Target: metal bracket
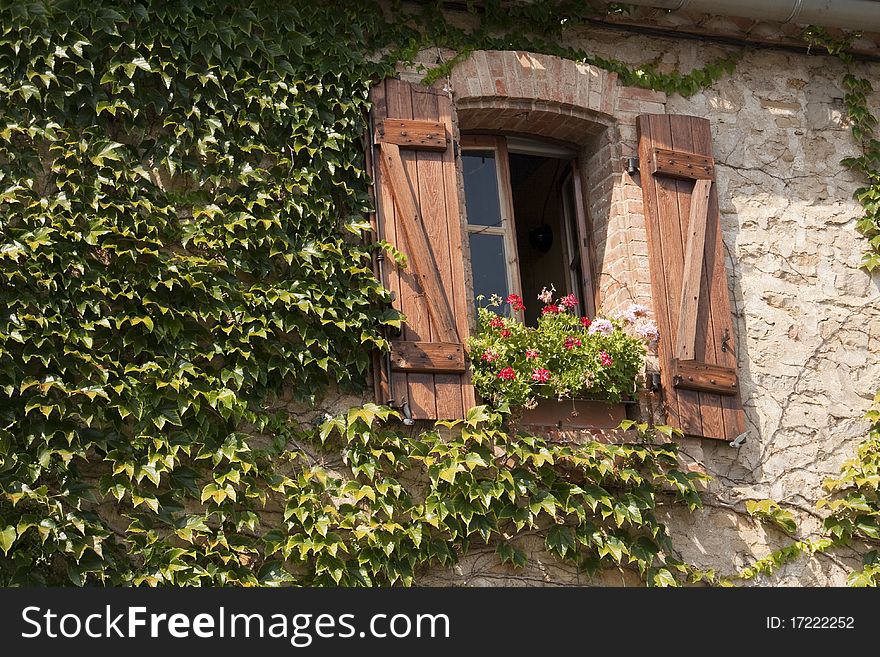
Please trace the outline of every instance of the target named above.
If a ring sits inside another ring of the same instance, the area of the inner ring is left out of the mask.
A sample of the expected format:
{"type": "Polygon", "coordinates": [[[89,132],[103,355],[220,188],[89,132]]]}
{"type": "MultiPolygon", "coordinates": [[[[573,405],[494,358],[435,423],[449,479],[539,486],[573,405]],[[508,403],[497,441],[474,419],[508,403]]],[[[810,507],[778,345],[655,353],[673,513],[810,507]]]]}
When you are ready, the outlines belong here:
{"type": "Polygon", "coordinates": [[[626,157],[626,172],[631,176],[635,175],[639,170],[639,157],[626,157]]]}
{"type": "Polygon", "coordinates": [[[729,443],[730,447],[738,448],[745,443],[748,433],[748,431],[745,431],[740,434],[732,441],[729,443]]]}
{"type": "Polygon", "coordinates": [[[730,340],[730,335],[729,331],[726,327],[723,332],[721,343],[721,348],[722,352],[727,352],[729,348],[728,343],[730,340]]]}

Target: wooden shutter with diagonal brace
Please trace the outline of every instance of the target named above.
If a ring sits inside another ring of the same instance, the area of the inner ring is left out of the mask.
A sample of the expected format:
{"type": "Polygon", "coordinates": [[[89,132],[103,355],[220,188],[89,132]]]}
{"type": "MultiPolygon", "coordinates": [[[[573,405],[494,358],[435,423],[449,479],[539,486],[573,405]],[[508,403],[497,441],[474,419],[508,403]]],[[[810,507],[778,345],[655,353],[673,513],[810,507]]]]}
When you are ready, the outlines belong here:
{"type": "Polygon", "coordinates": [[[400,406],[407,405],[414,419],[460,419],[475,402],[463,346],[467,336],[467,306],[457,174],[452,142],[452,104],[447,94],[440,89],[389,78],[371,90],[378,235],[408,256],[408,266],[402,269],[389,259],[384,260],[384,284],[394,293],[394,306],[408,318],[400,336],[391,337],[391,354],[376,359],[376,401],[400,406]]]}
{"type": "Polygon", "coordinates": [[[745,431],[745,419],[739,391],[736,350],[721,233],[709,121],[698,117],[669,115],[642,115],[638,117],[640,174],[646,217],[652,292],[661,337],[659,347],[662,389],[669,422],[690,435],[733,440],[745,431]]]}

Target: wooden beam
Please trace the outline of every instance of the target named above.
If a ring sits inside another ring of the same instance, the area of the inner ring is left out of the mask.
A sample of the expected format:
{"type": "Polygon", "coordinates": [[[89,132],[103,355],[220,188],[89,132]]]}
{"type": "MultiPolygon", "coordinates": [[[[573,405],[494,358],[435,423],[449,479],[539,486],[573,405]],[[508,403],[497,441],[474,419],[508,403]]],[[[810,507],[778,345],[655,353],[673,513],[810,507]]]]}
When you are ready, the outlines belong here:
{"type": "Polygon", "coordinates": [[[731,368],[688,360],[673,359],[673,384],[676,388],[713,393],[719,395],[738,395],[738,382],[735,368],[731,368]]]}
{"type": "Polygon", "coordinates": [[[408,341],[391,341],[391,356],[392,368],[397,371],[443,373],[463,373],[466,369],[463,345],[458,343],[422,342],[408,341]]]}
{"type": "Polygon", "coordinates": [[[708,180],[702,179],[696,181],[691,199],[681,294],[679,306],[679,321],[675,352],[676,357],[683,360],[693,360],[695,356],[695,347],[699,298],[702,277],[709,196],[712,182],[708,180]]]}
{"type": "Polygon", "coordinates": [[[398,224],[403,228],[410,246],[408,262],[416,278],[431,301],[427,306],[428,312],[436,325],[438,342],[461,343],[445,292],[441,285],[441,278],[410,183],[402,163],[398,146],[394,143],[381,143],[381,161],[391,189],[394,202],[400,215],[398,224]]]}
{"type": "Polygon", "coordinates": [[[448,144],[447,134],[443,123],[435,121],[396,119],[387,118],[380,123],[378,129],[378,141],[382,143],[395,144],[401,147],[420,150],[445,151],[448,144]]]}
{"type": "Polygon", "coordinates": [[[705,179],[710,180],[714,179],[714,161],[712,157],[658,148],[653,150],[652,173],[656,175],[666,175],[672,177],[688,179],[705,179]]]}

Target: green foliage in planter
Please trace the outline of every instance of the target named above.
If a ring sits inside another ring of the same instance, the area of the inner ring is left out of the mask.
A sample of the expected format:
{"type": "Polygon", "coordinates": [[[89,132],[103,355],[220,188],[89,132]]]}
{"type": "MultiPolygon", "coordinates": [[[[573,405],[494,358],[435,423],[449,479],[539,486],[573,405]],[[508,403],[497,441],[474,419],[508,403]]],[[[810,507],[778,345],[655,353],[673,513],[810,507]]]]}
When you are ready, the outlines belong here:
{"type": "MultiPolygon", "coordinates": [[[[514,312],[508,312],[506,318],[489,308],[499,308],[500,302],[478,309],[478,330],[468,341],[473,371],[473,381],[479,395],[497,406],[533,406],[538,398],[586,397],[616,401],[635,393],[637,376],[642,371],[646,349],[645,341],[656,336],[656,327],[644,317],[646,309],[634,306],[640,315],[615,319],[578,317],[566,303],[576,306],[576,300],[564,298],[554,302],[548,291],[546,303],[535,327],[525,326],[514,312]]],[[[522,306],[522,300],[512,295],[506,305],[522,306]]]]}

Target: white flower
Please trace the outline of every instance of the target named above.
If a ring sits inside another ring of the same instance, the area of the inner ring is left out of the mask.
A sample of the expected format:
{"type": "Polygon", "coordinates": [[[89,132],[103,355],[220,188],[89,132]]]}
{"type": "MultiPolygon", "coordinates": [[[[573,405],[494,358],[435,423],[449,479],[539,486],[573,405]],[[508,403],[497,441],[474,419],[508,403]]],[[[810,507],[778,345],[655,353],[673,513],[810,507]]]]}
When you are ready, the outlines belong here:
{"type": "Polygon", "coordinates": [[[592,323],[587,333],[591,335],[599,333],[605,335],[610,335],[613,331],[614,327],[610,320],[603,318],[596,318],[592,323]]]}
{"type": "Polygon", "coordinates": [[[552,300],[553,296],[553,292],[555,292],[555,286],[551,285],[551,290],[547,290],[547,288],[543,287],[541,292],[537,298],[545,304],[549,304],[552,300]]]}

